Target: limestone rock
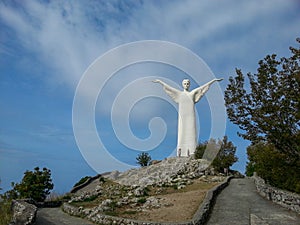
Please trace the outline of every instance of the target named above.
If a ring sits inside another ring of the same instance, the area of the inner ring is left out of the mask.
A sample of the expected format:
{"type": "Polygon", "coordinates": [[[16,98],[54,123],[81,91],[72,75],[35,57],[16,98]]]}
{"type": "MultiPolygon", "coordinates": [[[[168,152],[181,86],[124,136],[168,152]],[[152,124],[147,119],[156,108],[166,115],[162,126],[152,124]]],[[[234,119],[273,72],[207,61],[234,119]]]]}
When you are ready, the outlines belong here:
{"type": "Polygon", "coordinates": [[[151,165],[150,166],[137,169],[132,169],[120,174],[115,180],[117,182],[121,184],[126,185],[133,186],[131,185],[146,186],[156,184],[161,184],[170,183],[171,179],[180,175],[184,175],[186,178],[193,179],[201,176],[210,164],[208,161],[201,159],[194,159],[187,157],[176,157],[170,158],[164,160],[159,163],[151,165]]]}
{"type": "Polygon", "coordinates": [[[37,208],[37,207],[32,204],[30,204],[23,200],[13,200],[12,204],[13,216],[11,224],[21,225],[30,225],[34,223],[36,218],[37,208]]]}

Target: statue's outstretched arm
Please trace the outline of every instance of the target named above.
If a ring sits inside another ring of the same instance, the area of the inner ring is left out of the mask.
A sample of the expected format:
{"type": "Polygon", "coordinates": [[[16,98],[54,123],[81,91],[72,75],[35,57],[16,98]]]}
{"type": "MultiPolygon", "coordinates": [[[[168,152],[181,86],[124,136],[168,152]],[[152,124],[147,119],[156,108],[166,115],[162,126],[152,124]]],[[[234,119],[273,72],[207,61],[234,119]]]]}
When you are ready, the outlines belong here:
{"type": "Polygon", "coordinates": [[[209,89],[210,86],[215,82],[223,80],[223,78],[219,78],[219,79],[216,78],[199,87],[193,90],[192,90],[191,94],[192,93],[194,97],[194,102],[197,103],[201,98],[209,89]]]}
{"type": "Polygon", "coordinates": [[[178,103],[179,99],[180,90],[178,90],[174,88],[162,81],[158,79],[151,81],[155,83],[160,83],[163,87],[164,91],[177,103],[178,103]]]}

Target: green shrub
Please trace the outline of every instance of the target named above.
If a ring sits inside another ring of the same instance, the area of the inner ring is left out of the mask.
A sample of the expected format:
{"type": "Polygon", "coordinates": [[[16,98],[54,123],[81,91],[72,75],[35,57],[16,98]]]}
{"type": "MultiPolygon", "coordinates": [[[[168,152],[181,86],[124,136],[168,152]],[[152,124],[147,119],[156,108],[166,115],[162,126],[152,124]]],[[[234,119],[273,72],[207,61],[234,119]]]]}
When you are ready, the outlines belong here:
{"type": "Polygon", "coordinates": [[[295,192],[300,193],[300,162],[296,160],[291,159],[289,156],[275,148],[275,146],[271,144],[261,142],[257,144],[249,146],[247,149],[247,151],[249,162],[246,168],[246,174],[249,175],[253,174],[253,171],[257,172],[258,176],[262,177],[266,182],[273,186],[295,192]]]}
{"type": "Polygon", "coordinates": [[[236,149],[236,148],[232,142],[228,140],[227,136],[224,136],[222,140],[215,141],[217,140],[213,139],[210,139],[209,142],[203,142],[199,144],[196,148],[194,157],[196,158],[194,159],[199,159],[203,158],[203,156],[206,150],[207,150],[206,155],[209,159],[213,160],[212,162],[212,166],[219,172],[223,173],[225,168],[229,169],[238,159],[235,155],[236,149]]]}
{"type": "Polygon", "coordinates": [[[142,204],[143,204],[148,200],[146,198],[142,197],[143,198],[139,198],[137,202],[137,203],[142,204]]]}
{"type": "Polygon", "coordinates": [[[106,181],[104,177],[100,176],[99,181],[99,182],[103,182],[104,183],[106,181]]]}
{"type": "Polygon", "coordinates": [[[96,195],[94,195],[89,197],[85,199],[84,198],[84,202],[91,202],[95,200],[95,198],[96,200],[98,196],[96,195]]]}
{"type": "Polygon", "coordinates": [[[151,155],[150,157],[149,153],[144,152],[140,154],[136,157],[137,163],[143,167],[148,166],[151,160],[151,155]]]}
{"type": "Polygon", "coordinates": [[[38,202],[43,202],[50,193],[50,190],[52,190],[54,186],[52,182],[51,176],[51,172],[49,169],[45,168],[44,167],[42,171],[37,167],[32,171],[26,171],[22,180],[21,183],[12,183],[12,185],[13,189],[8,191],[4,194],[7,199],[28,198],[30,198],[38,202]]]}
{"type": "Polygon", "coordinates": [[[207,145],[207,142],[202,142],[201,144],[200,142],[196,148],[194,155],[195,159],[202,159],[203,156],[207,145]]]}

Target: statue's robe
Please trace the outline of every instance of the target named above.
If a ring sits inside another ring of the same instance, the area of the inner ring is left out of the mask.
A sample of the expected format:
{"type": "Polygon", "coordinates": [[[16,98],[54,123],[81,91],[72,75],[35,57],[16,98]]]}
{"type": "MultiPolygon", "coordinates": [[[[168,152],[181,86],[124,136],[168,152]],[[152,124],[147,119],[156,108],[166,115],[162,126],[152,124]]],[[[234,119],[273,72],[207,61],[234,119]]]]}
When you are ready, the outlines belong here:
{"type": "Polygon", "coordinates": [[[209,89],[210,84],[204,85],[195,89],[190,92],[185,90],[183,91],[178,90],[164,83],[163,84],[163,88],[166,93],[178,104],[178,126],[177,149],[177,156],[188,156],[194,153],[197,146],[197,135],[196,122],[195,105],[209,89]]]}

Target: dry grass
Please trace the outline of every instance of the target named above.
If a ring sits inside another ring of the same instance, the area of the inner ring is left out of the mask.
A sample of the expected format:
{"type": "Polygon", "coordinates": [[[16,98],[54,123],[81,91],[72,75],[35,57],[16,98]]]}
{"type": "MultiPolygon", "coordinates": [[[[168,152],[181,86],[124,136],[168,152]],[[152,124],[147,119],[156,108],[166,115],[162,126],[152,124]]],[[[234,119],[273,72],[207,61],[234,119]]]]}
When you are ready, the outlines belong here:
{"type": "Polygon", "coordinates": [[[173,222],[186,221],[191,219],[194,215],[203,201],[207,191],[219,183],[208,183],[197,180],[191,185],[189,185],[185,188],[178,190],[171,188],[165,188],[161,194],[154,196],[160,200],[161,207],[147,210],[139,211],[135,211],[131,209],[123,209],[123,211],[119,212],[119,216],[126,218],[141,220],[145,221],[168,222],[173,222]]]}
{"type": "Polygon", "coordinates": [[[12,218],[11,203],[10,201],[2,200],[0,202],[0,225],[6,225],[10,223],[12,218]]]}
{"type": "MultiPolygon", "coordinates": [[[[199,179],[195,179],[192,184],[187,185],[186,187],[179,190],[171,186],[163,187],[156,187],[148,186],[147,196],[141,196],[136,204],[131,204],[119,206],[115,204],[112,211],[106,212],[104,214],[126,218],[146,221],[167,222],[177,222],[190,220],[194,215],[203,201],[208,190],[219,184],[221,182],[213,182],[199,179]],[[152,196],[159,200],[160,207],[145,208],[143,205],[146,201],[146,199],[152,196]]],[[[109,198],[115,203],[123,197],[127,195],[128,190],[123,186],[112,181],[107,180],[102,187],[109,186],[114,186],[118,190],[119,190],[117,195],[110,187],[110,192],[103,193],[94,199],[89,200],[82,202],[73,202],[72,204],[79,207],[90,208],[97,206],[105,199],[109,198]]]]}

